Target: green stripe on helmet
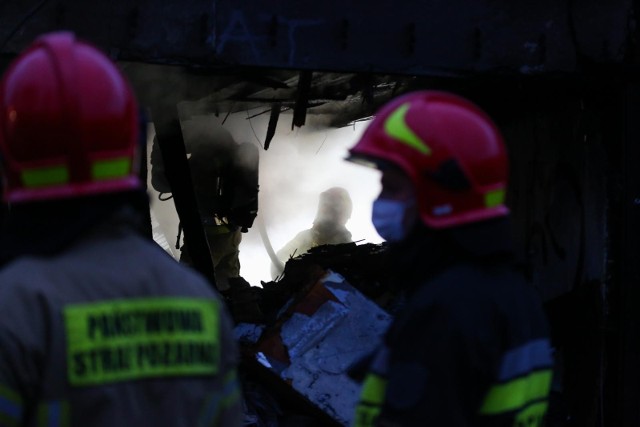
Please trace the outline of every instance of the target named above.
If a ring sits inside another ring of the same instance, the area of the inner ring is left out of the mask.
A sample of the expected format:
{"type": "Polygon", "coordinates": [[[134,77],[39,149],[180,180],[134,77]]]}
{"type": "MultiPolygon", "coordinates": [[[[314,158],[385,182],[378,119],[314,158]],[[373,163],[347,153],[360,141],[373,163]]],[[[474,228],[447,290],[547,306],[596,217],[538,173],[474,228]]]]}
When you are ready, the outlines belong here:
{"type": "Polygon", "coordinates": [[[59,185],[68,183],[69,179],[69,172],[65,165],[60,165],[56,166],[26,169],[22,171],[21,176],[22,181],[25,187],[30,188],[43,187],[59,185]]]}
{"type": "Polygon", "coordinates": [[[495,207],[503,204],[505,199],[505,189],[498,189],[487,192],[484,196],[485,206],[489,208],[495,207]]]}
{"type": "Polygon", "coordinates": [[[131,158],[126,157],[112,159],[95,161],[92,166],[92,177],[96,180],[105,180],[124,177],[130,173],[131,169],[131,158]]]}
{"type": "Polygon", "coordinates": [[[411,104],[406,103],[397,108],[394,112],[390,114],[384,124],[384,128],[386,133],[393,138],[413,148],[422,154],[429,155],[431,154],[431,149],[424,141],[413,132],[406,122],[405,118],[411,104]]]}

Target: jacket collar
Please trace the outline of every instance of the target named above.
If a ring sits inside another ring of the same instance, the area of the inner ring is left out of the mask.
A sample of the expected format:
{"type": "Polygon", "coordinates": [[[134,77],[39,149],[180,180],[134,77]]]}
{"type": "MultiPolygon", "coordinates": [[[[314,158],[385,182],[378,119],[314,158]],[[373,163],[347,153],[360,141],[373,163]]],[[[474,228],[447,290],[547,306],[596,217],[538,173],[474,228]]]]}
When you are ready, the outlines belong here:
{"type": "Polygon", "coordinates": [[[394,271],[393,278],[403,288],[410,292],[417,287],[456,264],[465,263],[501,263],[508,262],[513,259],[513,246],[510,234],[510,224],[508,219],[502,218],[445,230],[433,230],[421,224],[416,225],[407,239],[401,242],[389,245],[390,259],[390,266],[394,271]]]}
{"type": "Polygon", "coordinates": [[[144,192],[128,192],[111,195],[55,201],[38,202],[12,206],[0,230],[0,265],[4,265],[17,258],[24,256],[51,256],[57,254],[76,242],[80,237],[106,223],[127,223],[129,227],[136,228],[142,223],[139,208],[142,204],[140,198],[142,193],[148,206],[144,192]],[[123,217],[123,211],[128,213],[123,217]]]}

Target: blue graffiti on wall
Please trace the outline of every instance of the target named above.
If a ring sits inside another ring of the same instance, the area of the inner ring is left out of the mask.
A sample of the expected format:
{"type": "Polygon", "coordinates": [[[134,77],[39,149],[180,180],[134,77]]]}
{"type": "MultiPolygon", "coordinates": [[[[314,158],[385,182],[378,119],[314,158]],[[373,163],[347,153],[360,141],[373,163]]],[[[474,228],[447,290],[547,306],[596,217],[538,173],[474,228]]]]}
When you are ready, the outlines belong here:
{"type": "MultiPolygon", "coordinates": [[[[253,31],[249,21],[243,11],[237,9],[232,11],[221,28],[214,28],[208,40],[217,55],[222,57],[226,54],[227,47],[231,44],[238,44],[246,46],[255,61],[259,61],[263,60],[261,48],[265,47],[268,41],[268,37],[263,33],[253,31]]],[[[287,62],[289,66],[294,66],[296,59],[297,47],[297,43],[296,39],[300,29],[313,26],[318,26],[323,24],[325,20],[317,19],[291,19],[280,16],[275,17],[278,27],[282,27],[286,30],[288,55],[287,62]]],[[[275,18],[271,15],[261,15],[257,19],[261,25],[266,24],[275,18]]],[[[214,17],[215,15],[215,6],[214,4],[214,17]]]]}

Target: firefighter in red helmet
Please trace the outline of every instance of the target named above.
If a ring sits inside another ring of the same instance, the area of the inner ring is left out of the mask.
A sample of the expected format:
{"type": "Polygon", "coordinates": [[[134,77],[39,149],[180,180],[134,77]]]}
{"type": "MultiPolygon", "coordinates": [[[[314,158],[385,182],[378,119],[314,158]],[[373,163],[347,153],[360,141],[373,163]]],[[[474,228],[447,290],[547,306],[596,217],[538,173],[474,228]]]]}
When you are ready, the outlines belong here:
{"type": "Polygon", "coordinates": [[[236,349],[230,319],[216,292],[197,274],[179,264],[139,231],[148,201],[138,173],[138,148],[142,141],[137,104],[130,87],[114,63],[100,51],[65,31],[42,35],[11,64],[0,82],[0,149],[5,201],[10,208],[0,238],[0,313],[0,425],[115,426],[152,426],[240,425],[239,385],[236,376],[236,349]]]}
{"type": "Polygon", "coordinates": [[[513,265],[505,193],[507,189],[508,159],[500,132],[489,117],[474,104],[456,95],[437,91],[417,91],[396,98],[380,110],[359,141],[350,151],[350,160],[380,168],[382,189],[372,208],[372,221],[380,236],[389,242],[393,268],[408,297],[377,351],[361,364],[365,369],[351,371],[364,382],[354,420],[355,426],[543,426],[551,380],[552,357],[546,321],[539,298],[513,265]]]}

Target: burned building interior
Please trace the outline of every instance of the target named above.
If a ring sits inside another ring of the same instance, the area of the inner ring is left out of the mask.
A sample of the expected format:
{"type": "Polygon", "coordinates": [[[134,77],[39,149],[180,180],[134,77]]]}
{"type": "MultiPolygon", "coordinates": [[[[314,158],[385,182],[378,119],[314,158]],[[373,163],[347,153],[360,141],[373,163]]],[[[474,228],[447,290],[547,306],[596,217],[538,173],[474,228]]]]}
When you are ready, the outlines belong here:
{"type": "MultiPolygon", "coordinates": [[[[640,4],[633,0],[538,2],[534,6],[508,1],[388,2],[233,1],[229,0],[131,1],[28,0],[0,3],[0,67],[4,68],[35,36],[50,30],[69,29],[107,51],[128,76],[157,134],[184,236],[189,236],[194,267],[215,284],[213,267],[197,210],[180,127],[178,105],[182,114],[212,114],[221,118],[237,112],[256,111],[269,121],[265,133],[257,135],[265,151],[279,143],[275,128],[300,128],[322,115],[324,127],[341,128],[372,116],[378,107],[396,95],[419,89],[441,89],[461,94],[481,106],[496,122],[506,138],[511,162],[509,203],[519,258],[530,282],[542,295],[551,326],[558,364],[548,421],[551,426],[620,426],[640,424],[640,273],[640,167],[640,52],[638,27],[640,4]]],[[[261,287],[240,283],[226,298],[237,324],[261,324],[260,337],[243,345],[243,367],[257,425],[344,425],[344,420],[328,410],[334,403],[318,404],[318,398],[301,393],[258,360],[256,354],[273,354],[270,365],[288,358],[281,333],[287,320],[332,297],[323,282],[328,270],[338,274],[389,316],[400,302],[391,285],[394,272],[385,268],[385,244],[350,244],[320,247],[287,263],[284,276],[275,282],[265,277],[261,287]]]]}

